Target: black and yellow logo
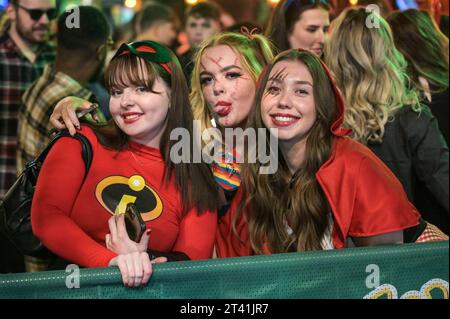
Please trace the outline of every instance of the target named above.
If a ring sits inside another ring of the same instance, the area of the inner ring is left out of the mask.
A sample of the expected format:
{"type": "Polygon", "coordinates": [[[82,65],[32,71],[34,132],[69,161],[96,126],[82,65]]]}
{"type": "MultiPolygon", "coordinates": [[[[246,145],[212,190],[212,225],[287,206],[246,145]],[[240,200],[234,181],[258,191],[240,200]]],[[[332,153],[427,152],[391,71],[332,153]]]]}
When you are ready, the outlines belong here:
{"type": "Polygon", "coordinates": [[[154,190],[147,186],[143,177],[139,175],[134,175],[128,178],[123,176],[109,176],[98,183],[95,192],[96,197],[100,204],[113,215],[126,212],[125,211],[127,204],[134,203],[137,208],[141,213],[142,218],[145,222],[153,220],[157,218],[161,215],[163,208],[162,202],[159,196],[154,190]]]}

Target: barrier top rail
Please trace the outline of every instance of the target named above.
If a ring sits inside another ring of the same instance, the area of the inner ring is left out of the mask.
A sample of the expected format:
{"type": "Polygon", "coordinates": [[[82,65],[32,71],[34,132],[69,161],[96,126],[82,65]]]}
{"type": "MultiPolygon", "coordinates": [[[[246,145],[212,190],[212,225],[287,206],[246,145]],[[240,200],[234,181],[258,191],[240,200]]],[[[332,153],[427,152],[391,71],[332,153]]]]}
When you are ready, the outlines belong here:
{"type": "Polygon", "coordinates": [[[391,298],[448,298],[449,248],[449,241],[432,243],[408,244],[393,246],[355,248],[336,250],[256,256],[196,261],[176,262],[154,265],[152,278],[144,289],[128,289],[123,286],[118,268],[79,269],[75,266],[62,271],[0,275],[0,298],[99,298],[103,299],[116,298],[145,298],[158,299],[187,298],[191,299],[202,298],[276,298],[391,298]]]}

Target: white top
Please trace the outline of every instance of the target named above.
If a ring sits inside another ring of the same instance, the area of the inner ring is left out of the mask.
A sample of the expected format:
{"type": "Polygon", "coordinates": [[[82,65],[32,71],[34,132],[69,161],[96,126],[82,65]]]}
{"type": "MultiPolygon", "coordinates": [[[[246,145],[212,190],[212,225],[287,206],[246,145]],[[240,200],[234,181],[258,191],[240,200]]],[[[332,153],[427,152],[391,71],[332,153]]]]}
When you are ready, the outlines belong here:
{"type": "MultiPolygon", "coordinates": [[[[329,250],[334,249],[334,246],[331,235],[332,233],[334,223],[333,219],[332,214],[328,214],[328,225],[326,230],[321,241],[321,246],[323,250],[329,250]]],[[[289,236],[293,233],[293,232],[292,228],[288,225],[287,221],[285,221],[285,226],[289,236]]]]}

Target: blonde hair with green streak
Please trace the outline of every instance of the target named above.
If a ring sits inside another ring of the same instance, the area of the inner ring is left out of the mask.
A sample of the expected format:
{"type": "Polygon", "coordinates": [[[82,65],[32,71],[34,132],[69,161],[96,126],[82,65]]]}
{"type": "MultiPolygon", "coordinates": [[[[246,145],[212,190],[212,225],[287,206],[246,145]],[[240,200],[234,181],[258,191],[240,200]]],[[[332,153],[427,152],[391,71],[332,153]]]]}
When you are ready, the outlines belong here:
{"type": "Polygon", "coordinates": [[[222,33],[208,39],[202,43],[194,58],[195,64],[192,74],[191,81],[191,87],[190,100],[193,110],[194,120],[201,120],[201,133],[204,129],[212,127],[211,122],[211,116],[202,93],[202,87],[200,81],[200,64],[203,53],[209,48],[220,45],[227,45],[237,54],[244,68],[248,71],[255,83],[264,67],[273,60],[273,52],[271,43],[267,38],[261,35],[257,34],[249,36],[238,33],[222,33]]]}
{"type": "Polygon", "coordinates": [[[367,12],[365,8],[356,8],[345,9],[332,23],[331,28],[332,32],[328,41],[325,45],[325,61],[331,70],[340,89],[346,101],[345,119],[344,125],[352,129],[352,137],[365,144],[372,142],[382,143],[384,135],[386,123],[391,120],[397,111],[405,106],[412,107],[414,111],[421,111],[417,92],[412,87],[412,83],[406,73],[407,63],[404,57],[395,47],[391,30],[387,22],[380,16],[375,13],[367,12]],[[373,24],[366,24],[369,20],[373,24]]]}

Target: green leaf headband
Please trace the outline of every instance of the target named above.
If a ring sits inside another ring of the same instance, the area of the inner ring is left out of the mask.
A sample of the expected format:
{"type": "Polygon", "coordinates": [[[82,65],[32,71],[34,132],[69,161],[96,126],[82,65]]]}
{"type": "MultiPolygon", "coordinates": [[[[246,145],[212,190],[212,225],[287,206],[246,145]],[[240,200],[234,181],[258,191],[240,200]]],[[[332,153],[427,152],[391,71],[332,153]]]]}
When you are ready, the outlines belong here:
{"type": "Polygon", "coordinates": [[[166,74],[170,78],[172,72],[167,63],[172,62],[172,54],[170,50],[164,46],[156,42],[148,40],[143,41],[139,41],[130,43],[124,43],[121,45],[112,59],[116,58],[123,55],[132,54],[145,59],[148,61],[158,63],[163,69],[166,74]]]}

